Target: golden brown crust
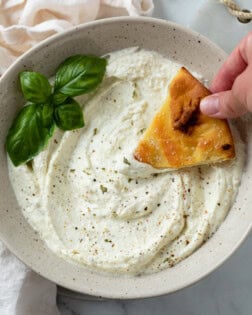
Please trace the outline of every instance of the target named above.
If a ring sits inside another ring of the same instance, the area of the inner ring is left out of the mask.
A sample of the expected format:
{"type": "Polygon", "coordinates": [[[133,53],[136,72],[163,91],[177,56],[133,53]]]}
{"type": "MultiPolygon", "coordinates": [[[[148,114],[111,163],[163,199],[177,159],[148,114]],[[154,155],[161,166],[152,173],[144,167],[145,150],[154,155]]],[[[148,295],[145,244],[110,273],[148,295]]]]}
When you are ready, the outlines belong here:
{"type": "Polygon", "coordinates": [[[156,168],[179,168],[198,165],[214,163],[234,158],[235,154],[234,145],[232,135],[227,121],[208,117],[202,114],[199,109],[200,100],[211,93],[204,86],[183,67],[179,71],[170,84],[168,97],[159,111],[156,115],[140,141],[134,153],[135,158],[141,162],[149,164],[156,168]]]}

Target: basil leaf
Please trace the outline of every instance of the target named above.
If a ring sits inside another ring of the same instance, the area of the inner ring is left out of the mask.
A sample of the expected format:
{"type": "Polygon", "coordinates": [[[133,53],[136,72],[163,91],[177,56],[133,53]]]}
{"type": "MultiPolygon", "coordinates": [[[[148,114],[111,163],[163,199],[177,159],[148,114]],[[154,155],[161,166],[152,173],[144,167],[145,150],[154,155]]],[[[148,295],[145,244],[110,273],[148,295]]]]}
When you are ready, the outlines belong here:
{"type": "Polygon", "coordinates": [[[62,104],[66,102],[66,100],[70,97],[59,92],[55,93],[57,94],[53,94],[52,101],[56,106],[62,104]]]}
{"type": "Polygon", "coordinates": [[[35,103],[42,104],[47,102],[52,92],[52,89],[50,84],[47,78],[43,75],[37,72],[33,72],[25,71],[20,73],[19,78],[20,78],[21,88],[24,96],[26,100],[35,103]]]}
{"type": "Polygon", "coordinates": [[[69,99],[68,98],[67,103],[57,106],[54,111],[54,118],[57,126],[61,129],[66,131],[67,130],[71,130],[81,128],[84,126],[84,122],[82,109],[81,109],[79,104],[74,100],[73,99],[69,99]]]}
{"type": "Polygon", "coordinates": [[[70,96],[77,96],[86,93],[90,92],[96,88],[101,82],[105,73],[107,63],[106,59],[93,56],[76,55],[68,58],[60,65],[56,73],[55,83],[54,88],[56,96],[59,93],[70,96]]]}
{"type": "Polygon", "coordinates": [[[12,125],[8,133],[6,141],[6,149],[8,153],[10,158],[15,166],[25,163],[33,159],[39,152],[43,150],[49,139],[52,135],[54,130],[55,125],[53,119],[53,107],[49,104],[42,105],[38,104],[29,104],[21,109],[17,116],[14,120],[12,125]]]}
{"type": "Polygon", "coordinates": [[[51,128],[51,127],[54,123],[54,119],[53,114],[54,110],[53,105],[49,104],[44,104],[40,106],[39,109],[41,112],[41,113],[43,124],[44,127],[51,128]]]}

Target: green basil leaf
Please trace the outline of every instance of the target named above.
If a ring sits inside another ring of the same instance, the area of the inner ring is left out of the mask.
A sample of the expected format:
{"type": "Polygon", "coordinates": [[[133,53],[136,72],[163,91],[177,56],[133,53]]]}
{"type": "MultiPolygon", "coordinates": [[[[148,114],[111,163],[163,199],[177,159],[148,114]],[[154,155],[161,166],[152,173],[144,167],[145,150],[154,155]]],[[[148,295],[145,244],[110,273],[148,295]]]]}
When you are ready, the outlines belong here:
{"type": "Polygon", "coordinates": [[[39,109],[41,112],[42,119],[43,123],[43,126],[48,128],[50,129],[53,124],[54,126],[54,119],[53,115],[54,111],[53,105],[49,104],[44,104],[40,106],[39,109]]]}
{"type": "Polygon", "coordinates": [[[10,158],[15,166],[25,163],[33,159],[39,152],[43,150],[49,139],[53,134],[54,129],[55,125],[53,119],[53,107],[49,104],[29,104],[21,109],[16,118],[15,118],[11,127],[9,130],[6,141],[6,149],[8,153],[10,158]]]}
{"type": "Polygon", "coordinates": [[[81,128],[84,126],[84,122],[82,109],[81,109],[79,104],[74,100],[73,99],[69,99],[68,98],[67,103],[57,106],[54,110],[54,118],[57,126],[61,129],[66,131],[67,130],[71,130],[81,128]]]}
{"type": "Polygon", "coordinates": [[[60,65],[56,73],[55,83],[54,88],[56,96],[59,93],[70,96],[76,96],[93,91],[101,82],[105,73],[106,67],[107,62],[105,58],[101,58],[94,56],[77,55],[68,58],[60,65]]]}
{"type": "Polygon", "coordinates": [[[47,102],[52,92],[52,88],[47,78],[43,75],[37,72],[33,72],[25,71],[19,74],[22,92],[26,100],[35,103],[42,104],[47,102]]]}
{"type": "Polygon", "coordinates": [[[57,105],[55,106],[62,104],[66,102],[66,100],[70,97],[59,92],[58,92],[54,94],[53,95],[52,100],[53,104],[57,105]]]}

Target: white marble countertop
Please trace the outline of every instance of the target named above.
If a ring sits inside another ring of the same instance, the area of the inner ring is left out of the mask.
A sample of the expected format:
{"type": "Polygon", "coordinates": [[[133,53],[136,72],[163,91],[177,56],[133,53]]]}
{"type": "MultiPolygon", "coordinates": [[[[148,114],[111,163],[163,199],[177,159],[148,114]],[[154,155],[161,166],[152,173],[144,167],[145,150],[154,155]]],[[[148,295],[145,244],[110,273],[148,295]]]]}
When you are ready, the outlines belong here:
{"type": "MultiPolygon", "coordinates": [[[[217,270],[196,284],[190,287],[173,294],[160,297],[140,300],[122,301],[109,300],[103,301],[82,300],[71,297],[58,295],[58,305],[62,315],[160,315],[164,314],[175,315],[252,315],[252,234],[229,260],[217,270]]],[[[216,0],[154,0],[155,6],[154,16],[157,17],[177,22],[193,29],[203,34],[215,42],[226,51],[230,52],[245,34],[252,29],[252,22],[245,24],[238,22],[236,18],[232,17],[224,7],[216,0]]],[[[236,1],[242,8],[252,10],[252,0],[238,0],[236,1]]]]}
{"type": "Polygon", "coordinates": [[[251,315],[252,305],[252,236],[250,236],[236,253],[222,266],[210,275],[196,284],[190,287],[173,294],[156,298],[128,301],[115,301],[111,300],[105,301],[83,301],[65,297],[58,297],[58,305],[62,315],[158,315],[164,315],[162,314],[176,315],[251,315]]]}

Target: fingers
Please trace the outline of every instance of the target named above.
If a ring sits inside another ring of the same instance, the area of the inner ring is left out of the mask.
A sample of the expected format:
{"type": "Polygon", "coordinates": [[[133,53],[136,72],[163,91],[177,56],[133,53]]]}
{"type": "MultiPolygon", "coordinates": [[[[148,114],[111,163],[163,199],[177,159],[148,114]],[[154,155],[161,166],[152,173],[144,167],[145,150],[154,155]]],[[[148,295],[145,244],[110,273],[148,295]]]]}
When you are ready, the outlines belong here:
{"type": "Polygon", "coordinates": [[[217,118],[234,118],[240,116],[248,111],[252,111],[252,90],[251,86],[252,78],[252,32],[250,32],[240,43],[237,47],[231,54],[221,68],[212,83],[210,89],[214,94],[201,101],[200,108],[203,113],[209,116],[217,118]]]}
{"type": "Polygon", "coordinates": [[[235,78],[243,72],[247,66],[247,65],[242,56],[238,47],[229,57],[220,69],[217,74],[212,83],[210,87],[210,89],[212,93],[216,93],[221,91],[225,91],[231,89],[234,82],[235,78]]]}
{"type": "Polygon", "coordinates": [[[208,97],[207,97],[201,102],[200,107],[201,110],[204,114],[214,118],[233,118],[238,117],[242,115],[247,112],[246,107],[242,104],[240,102],[237,98],[235,98],[232,92],[232,90],[228,91],[226,91],[217,93],[208,97]]]}
{"type": "Polygon", "coordinates": [[[252,77],[252,64],[247,67],[245,71],[236,78],[234,82],[231,90],[222,92],[216,93],[202,100],[200,106],[201,111],[205,114],[211,117],[218,118],[233,118],[238,117],[242,115],[248,111],[252,111],[252,91],[251,87],[252,77]]]}
{"type": "Polygon", "coordinates": [[[252,32],[250,32],[239,44],[236,49],[232,52],[223,65],[220,69],[212,83],[210,89],[214,94],[221,91],[230,90],[237,76],[239,76],[246,68],[248,64],[252,63],[252,32]]]}

